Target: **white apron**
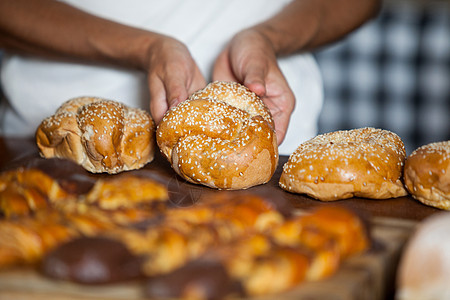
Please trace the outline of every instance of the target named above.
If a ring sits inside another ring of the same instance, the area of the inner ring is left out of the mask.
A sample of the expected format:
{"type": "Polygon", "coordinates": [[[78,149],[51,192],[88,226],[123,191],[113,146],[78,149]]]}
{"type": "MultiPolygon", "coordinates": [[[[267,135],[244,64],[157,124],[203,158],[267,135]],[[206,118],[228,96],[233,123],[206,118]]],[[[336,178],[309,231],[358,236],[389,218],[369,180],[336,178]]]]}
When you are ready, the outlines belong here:
{"type": "MultiPolygon", "coordinates": [[[[4,53],[1,71],[1,83],[7,102],[3,101],[0,113],[0,134],[22,136],[33,135],[37,127],[44,118],[54,113],[61,103],[71,98],[81,96],[95,96],[119,101],[133,107],[138,107],[149,110],[149,97],[145,75],[139,71],[117,68],[94,66],[45,60],[4,53]]],[[[90,13],[129,25],[142,28],[171,36],[186,44],[207,81],[211,81],[211,71],[214,60],[233,35],[242,29],[263,21],[281,10],[289,1],[283,0],[157,0],[67,0],[66,2],[90,13]]],[[[279,64],[296,97],[296,107],[284,142],[280,147],[280,154],[290,154],[302,142],[316,135],[318,117],[322,106],[323,96],[321,76],[314,58],[309,53],[280,59],[279,64]]]]}

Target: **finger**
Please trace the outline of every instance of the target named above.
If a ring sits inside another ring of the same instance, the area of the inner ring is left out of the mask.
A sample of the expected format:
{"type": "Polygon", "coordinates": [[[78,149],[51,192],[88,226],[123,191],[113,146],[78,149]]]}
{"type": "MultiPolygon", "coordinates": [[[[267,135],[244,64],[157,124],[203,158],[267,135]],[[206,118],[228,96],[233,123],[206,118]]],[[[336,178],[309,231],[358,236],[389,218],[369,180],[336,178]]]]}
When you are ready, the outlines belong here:
{"type": "Polygon", "coordinates": [[[290,118],[290,114],[282,112],[281,112],[273,116],[273,117],[275,125],[275,129],[277,137],[277,142],[279,146],[283,141],[285,137],[288,127],[290,118]]]}
{"type": "Polygon", "coordinates": [[[186,79],[178,75],[174,75],[167,78],[164,82],[164,86],[166,90],[167,97],[166,99],[168,108],[175,106],[181,102],[187,99],[189,92],[186,83],[186,79]]]}
{"type": "Polygon", "coordinates": [[[212,80],[215,81],[233,81],[237,82],[238,80],[236,77],[233,73],[230,62],[229,57],[229,53],[228,48],[221,53],[219,55],[216,60],[214,64],[212,75],[212,80]]]}
{"type": "Polygon", "coordinates": [[[155,123],[159,124],[168,108],[166,93],[166,89],[165,89],[164,85],[160,79],[156,77],[157,78],[149,78],[148,80],[150,99],[150,112],[155,123]]]}
{"type": "Polygon", "coordinates": [[[277,138],[278,144],[281,144],[285,137],[288,128],[291,115],[295,107],[295,97],[292,91],[287,84],[287,82],[283,80],[283,77],[276,77],[277,79],[267,84],[267,95],[262,98],[271,112],[275,125],[275,129],[277,133],[277,138]]]}
{"type": "Polygon", "coordinates": [[[246,74],[244,74],[243,80],[243,84],[259,96],[262,97],[266,95],[266,86],[265,82],[266,72],[265,68],[264,68],[260,66],[254,65],[248,67],[247,70],[246,74]]]}
{"type": "Polygon", "coordinates": [[[188,90],[189,95],[205,87],[206,85],[206,81],[199,69],[196,69],[192,83],[189,85],[188,90]]]}

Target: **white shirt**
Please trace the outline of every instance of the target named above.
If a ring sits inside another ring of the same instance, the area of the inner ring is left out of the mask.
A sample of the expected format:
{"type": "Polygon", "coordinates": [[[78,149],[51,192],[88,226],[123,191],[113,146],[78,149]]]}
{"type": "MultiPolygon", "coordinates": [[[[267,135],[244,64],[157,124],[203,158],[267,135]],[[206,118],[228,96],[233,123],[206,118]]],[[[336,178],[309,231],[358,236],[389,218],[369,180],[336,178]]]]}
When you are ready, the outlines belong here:
{"type": "MultiPolygon", "coordinates": [[[[33,135],[37,127],[44,118],[53,114],[64,101],[79,96],[93,96],[116,100],[133,107],[149,108],[149,95],[145,75],[139,71],[117,68],[68,63],[15,55],[5,53],[2,64],[1,75],[2,88],[10,105],[4,103],[0,117],[0,134],[22,136],[33,135]]],[[[211,81],[211,71],[214,60],[232,36],[242,29],[263,21],[275,14],[287,4],[290,0],[163,0],[64,0],[68,3],[90,13],[122,23],[171,36],[183,42],[188,48],[207,81],[211,81]]],[[[314,58],[308,54],[279,59],[279,64],[296,98],[296,107],[291,119],[286,138],[280,148],[280,154],[290,154],[302,142],[317,134],[317,122],[322,104],[323,93],[320,73],[314,58]]]]}

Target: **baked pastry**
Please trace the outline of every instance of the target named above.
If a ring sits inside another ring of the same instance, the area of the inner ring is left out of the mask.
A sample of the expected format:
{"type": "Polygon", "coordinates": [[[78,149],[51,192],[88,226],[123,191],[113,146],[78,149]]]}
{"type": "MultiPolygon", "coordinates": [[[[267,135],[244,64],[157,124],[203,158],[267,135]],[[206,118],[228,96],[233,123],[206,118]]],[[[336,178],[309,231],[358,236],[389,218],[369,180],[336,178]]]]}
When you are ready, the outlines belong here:
{"type": "Polygon", "coordinates": [[[450,210],[450,141],[442,141],[421,146],[412,152],[406,159],[404,171],[404,180],[406,188],[414,198],[427,205],[447,210],[450,210]]]}
{"type": "MultiPolygon", "coordinates": [[[[48,201],[46,206],[36,207],[29,213],[0,219],[0,269],[22,264],[40,264],[43,273],[54,278],[90,284],[129,280],[142,275],[149,278],[146,293],[149,297],[162,296],[208,298],[221,298],[231,295],[259,295],[284,291],[296,286],[303,281],[320,280],[334,273],[340,265],[341,260],[365,251],[369,244],[365,229],[357,215],[343,208],[327,206],[297,215],[285,213],[279,202],[244,191],[223,192],[211,191],[205,194],[193,205],[183,206],[178,203],[168,203],[168,193],[158,181],[154,182],[150,175],[142,176],[142,172],[129,172],[112,176],[92,176],[98,179],[88,192],[60,198],[58,193],[55,201],[48,201]]],[[[44,174],[41,168],[39,173],[28,175],[16,186],[21,170],[11,170],[4,174],[6,179],[1,183],[13,190],[37,186],[44,174]]],[[[58,183],[50,176],[45,186],[50,187],[58,183]]],[[[6,194],[7,202],[15,202],[16,198],[6,194]]]]}
{"type": "Polygon", "coordinates": [[[408,195],[401,180],[404,162],[406,155],[404,145],[400,137],[390,131],[368,127],[344,131],[338,131],[320,135],[302,144],[297,148],[283,167],[283,171],[279,183],[280,187],[288,192],[303,193],[323,201],[330,201],[348,198],[355,196],[377,199],[384,199],[408,195]]]}
{"type": "Polygon", "coordinates": [[[145,290],[148,297],[191,297],[203,299],[217,299],[232,294],[252,296],[275,293],[288,290],[305,281],[318,280],[328,277],[335,272],[344,258],[364,252],[369,246],[369,241],[365,227],[357,215],[345,209],[337,207],[326,207],[317,209],[300,216],[289,218],[267,230],[251,230],[223,243],[219,239],[217,245],[211,248],[200,257],[168,273],[150,277],[145,290]],[[223,280],[224,285],[218,285],[215,281],[219,279],[223,280]]]}
{"type": "Polygon", "coordinates": [[[60,106],[55,114],[43,120],[36,131],[36,141],[42,156],[46,158],[54,157],[65,158],[75,161],[89,171],[95,173],[107,173],[114,174],[123,171],[141,168],[147,163],[153,160],[154,154],[154,122],[148,113],[140,109],[128,107],[115,101],[91,97],[79,97],[67,101],[60,106]]]}
{"type": "Polygon", "coordinates": [[[214,82],[209,84],[203,89],[192,94],[188,99],[168,111],[157,128],[156,139],[161,152],[168,160],[176,172],[187,181],[219,189],[243,189],[265,183],[270,179],[275,171],[278,161],[278,149],[273,120],[269,110],[257,95],[244,86],[233,82],[214,82]]]}
{"type": "Polygon", "coordinates": [[[131,176],[127,174],[125,175],[112,178],[98,180],[86,196],[86,202],[90,204],[97,204],[100,208],[108,210],[118,209],[128,207],[136,207],[145,204],[151,204],[157,202],[164,202],[169,199],[168,190],[164,185],[154,180],[145,177],[131,176]]]}
{"type": "Polygon", "coordinates": [[[407,243],[401,257],[397,274],[397,283],[395,299],[402,300],[443,299],[449,299],[450,291],[449,279],[450,277],[450,232],[448,229],[450,226],[450,212],[442,211],[423,220],[418,226],[407,243]]]}
{"type": "Polygon", "coordinates": [[[158,284],[165,288],[175,283],[177,288],[168,294],[197,296],[238,294],[255,295],[280,292],[293,287],[305,280],[318,280],[333,274],[339,266],[341,259],[360,253],[368,247],[366,232],[358,216],[343,208],[331,207],[320,208],[298,216],[283,214],[271,200],[246,192],[212,192],[205,194],[194,206],[163,206],[167,194],[156,188],[156,192],[149,192],[155,183],[144,181],[151,180],[127,173],[99,179],[87,194],[52,203],[49,207],[35,210],[33,214],[0,220],[0,268],[21,264],[32,264],[43,262],[41,270],[50,277],[86,283],[106,283],[134,278],[143,274],[151,279],[145,292],[150,296],[162,296],[168,292],[157,288],[158,284]],[[125,185],[132,189],[137,184],[143,184],[142,192],[129,192],[129,198],[125,199],[121,187],[125,185]],[[186,272],[195,272],[195,276],[186,276],[186,272]],[[214,280],[223,280],[221,285],[214,280]],[[109,247],[115,251],[106,251],[109,247]],[[211,263],[204,264],[205,259],[211,263]]]}
{"type": "Polygon", "coordinates": [[[63,201],[71,197],[76,196],[61,188],[57,181],[38,169],[30,169],[18,168],[20,169],[7,171],[0,173],[0,214],[7,218],[23,216],[29,215],[38,210],[45,209],[58,202],[63,201]]]}
{"type": "Polygon", "coordinates": [[[44,258],[41,264],[41,269],[43,273],[50,277],[62,280],[68,280],[80,283],[93,284],[100,284],[131,280],[141,276],[141,267],[140,258],[134,255],[126,248],[124,244],[117,240],[110,239],[103,237],[80,237],[63,244],[49,252],[44,258]]]}
{"type": "Polygon", "coordinates": [[[146,221],[160,214],[167,209],[168,193],[164,186],[152,179],[134,176],[129,173],[98,180],[88,193],[83,195],[70,194],[59,186],[57,181],[39,169],[24,169],[10,170],[0,174],[0,214],[5,217],[0,219],[0,269],[16,264],[38,262],[42,256],[61,244],[74,238],[82,236],[95,236],[118,228],[122,228],[146,221]],[[138,185],[142,188],[138,191],[129,191],[138,185]],[[124,192],[129,192],[126,198],[124,192]]]}

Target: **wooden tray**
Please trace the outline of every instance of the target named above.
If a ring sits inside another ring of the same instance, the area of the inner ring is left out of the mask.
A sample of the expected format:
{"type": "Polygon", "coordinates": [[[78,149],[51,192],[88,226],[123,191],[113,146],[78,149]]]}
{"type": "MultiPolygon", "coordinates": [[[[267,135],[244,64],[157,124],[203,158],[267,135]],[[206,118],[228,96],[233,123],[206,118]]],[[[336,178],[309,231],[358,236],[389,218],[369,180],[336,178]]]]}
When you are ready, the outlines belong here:
{"type": "MultiPolygon", "coordinates": [[[[278,187],[278,180],[281,174],[283,165],[289,158],[282,156],[276,172],[271,181],[266,184],[247,190],[250,192],[289,202],[299,211],[322,205],[339,205],[356,210],[368,216],[372,224],[372,233],[376,243],[374,249],[358,257],[353,257],[342,264],[338,272],[330,278],[323,281],[304,283],[298,287],[280,295],[262,297],[258,299],[365,299],[392,299],[395,291],[395,275],[402,249],[418,222],[440,210],[426,206],[409,197],[402,197],[394,199],[378,200],[355,198],[328,203],[315,200],[306,196],[289,193],[282,190],[278,187]]],[[[142,286],[135,282],[131,283],[102,286],[85,286],[46,279],[36,272],[29,269],[12,269],[5,271],[0,271],[0,300],[7,299],[71,299],[85,299],[89,300],[100,299],[141,299],[142,286]]],[[[19,165],[28,159],[39,157],[37,149],[32,141],[21,139],[6,139],[0,137],[0,170],[12,165],[19,165]]],[[[202,186],[186,183],[175,174],[168,164],[160,155],[156,155],[155,160],[146,166],[142,171],[148,171],[157,172],[165,176],[185,190],[187,195],[194,201],[205,192],[218,192],[202,186]]]]}
{"type": "MultiPolygon", "coordinates": [[[[337,273],[325,280],[314,282],[306,282],[291,290],[281,294],[264,296],[256,299],[328,299],[345,300],[349,299],[360,300],[383,300],[393,297],[395,278],[395,271],[403,246],[418,222],[388,218],[374,218],[372,222],[372,234],[375,241],[373,249],[362,255],[353,257],[344,261],[337,273]]],[[[99,299],[136,300],[146,299],[141,295],[143,289],[141,283],[137,282],[100,286],[89,286],[57,281],[45,278],[36,271],[29,269],[20,268],[0,271],[0,300],[14,299],[19,300],[38,300],[42,299],[53,300],[95,300],[99,299]]]]}

